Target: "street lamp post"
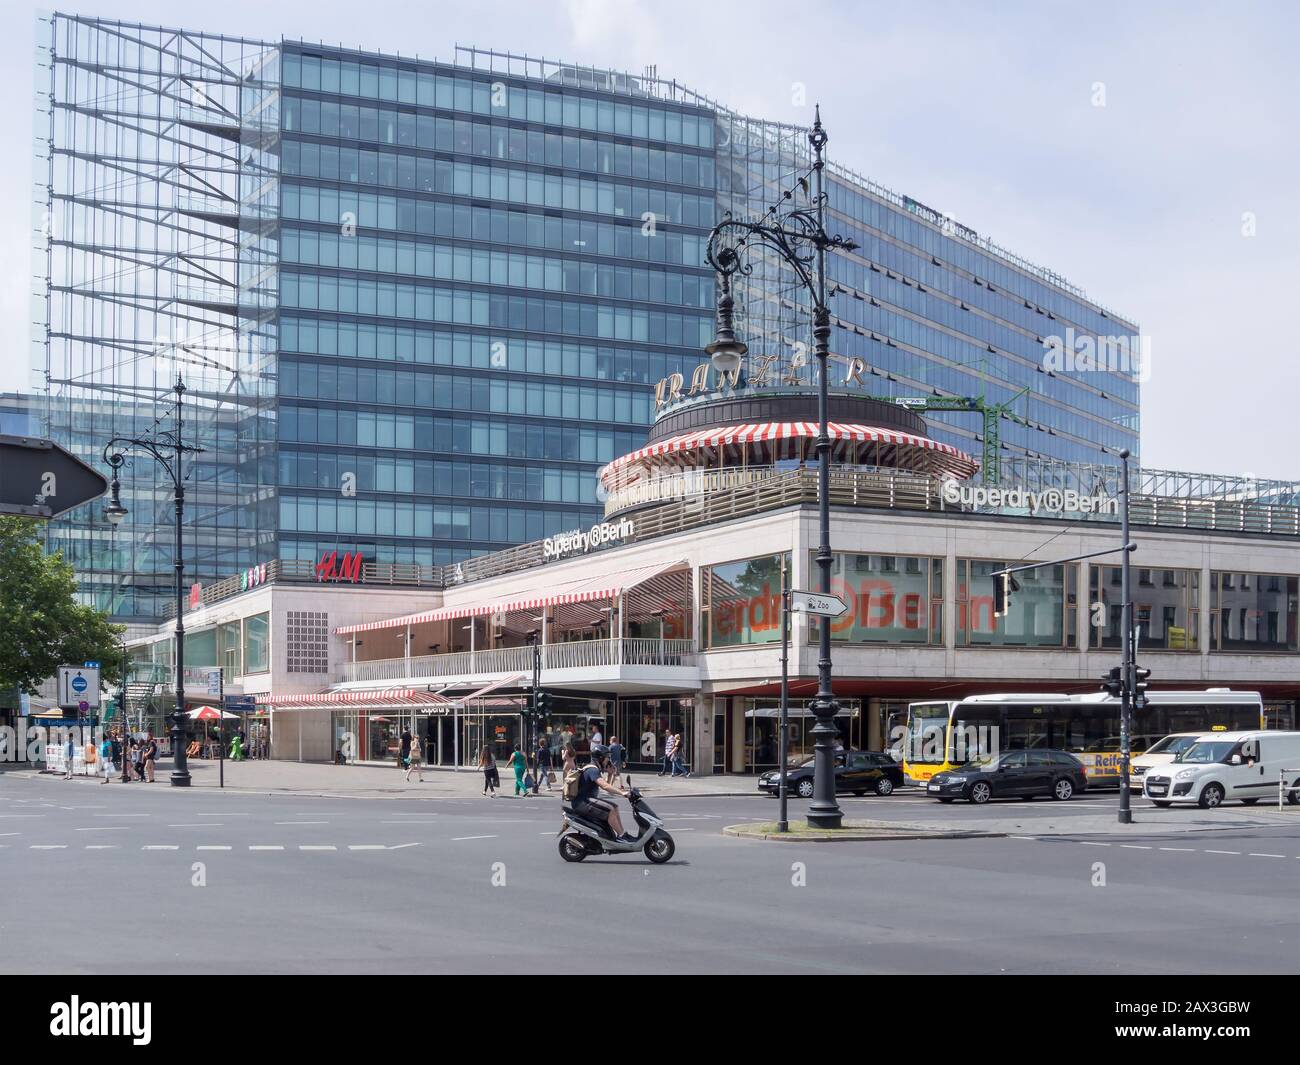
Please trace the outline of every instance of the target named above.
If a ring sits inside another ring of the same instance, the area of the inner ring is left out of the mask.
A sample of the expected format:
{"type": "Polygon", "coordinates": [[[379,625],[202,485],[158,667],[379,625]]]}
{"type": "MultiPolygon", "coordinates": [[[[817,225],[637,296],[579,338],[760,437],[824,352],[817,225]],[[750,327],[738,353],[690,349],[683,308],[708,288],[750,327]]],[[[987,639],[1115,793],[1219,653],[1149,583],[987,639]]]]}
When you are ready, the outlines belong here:
{"type": "MultiPolygon", "coordinates": [[[[831,444],[828,426],[828,395],[830,312],[827,304],[825,259],[828,248],[852,250],[858,246],[844,237],[828,235],[825,226],[826,195],[823,188],[824,150],[827,140],[818,109],[808,139],[813,152],[812,177],[812,205],[779,211],[775,205],[757,222],[725,217],[710,232],[706,256],[718,275],[720,284],[715,341],[706,348],[720,376],[738,373],[747,346],[734,336],[734,307],[730,283],[736,274],[748,275],[753,268],[741,258],[740,249],[754,241],[772,250],[796,273],[812,301],[814,351],[818,367],[818,433],[817,438],[820,535],[817,556],[821,592],[829,595],[832,557],[830,545],[829,474],[831,444]],[[720,236],[734,235],[736,243],[717,246],[720,236]]],[[[812,705],[816,718],[814,795],[809,808],[808,824],[822,828],[840,828],[843,815],[835,799],[833,746],[838,705],[833,694],[830,628],[824,618],[819,627],[818,692],[812,705]]],[[[785,191],[782,200],[792,200],[793,191],[785,191]]],[[[800,178],[800,186],[807,189],[806,179],[800,178]]]]}
{"type": "Polygon", "coordinates": [[[169,783],[176,787],[188,787],[191,782],[185,751],[183,582],[183,536],[184,492],[182,462],[184,453],[199,453],[206,449],[183,442],[182,400],[186,389],[179,375],[173,389],[175,396],[175,428],[170,432],[160,432],[155,439],[114,437],[104,446],[103,459],[112,469],[111,498],[103,513],[113,525],[120,524],[128,512],[120,500],[119,472],[125,461],[125,452],[133,448],[146,452],[160,464],[171,480],[174,490],[175,534],[174,588],[176,611],[175,640],[175,687],[176,703],[170,732],[174,767],[169,783]]]}

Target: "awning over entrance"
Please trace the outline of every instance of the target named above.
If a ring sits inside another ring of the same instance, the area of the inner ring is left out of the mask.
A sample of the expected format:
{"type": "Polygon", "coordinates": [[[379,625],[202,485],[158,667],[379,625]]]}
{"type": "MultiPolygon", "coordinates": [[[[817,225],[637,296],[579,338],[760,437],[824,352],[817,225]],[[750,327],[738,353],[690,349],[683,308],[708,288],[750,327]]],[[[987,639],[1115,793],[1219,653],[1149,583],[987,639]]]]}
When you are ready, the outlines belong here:
{"type": "Polygon", "coordinates": [[[342,635],[379,629],[390,629],[462,618],[501,615],[557,607],[557,622],[564,607],[575,607],[599,617],[600,613],[582,605],[600,601],[612,601],[625,592],[659,578],[657,585],[663,585],[663,597],[666,602],[690,602],[679,594],[689,587],[689,563],[677,561],[619,570],[599,576],[577,577],[557,583],[545,591],[521,597],[502,598],[400,616],[385,620],[337,627],[334,634],[342,635]]]}
{"type": "MultiPolygon", "coordinates": [[[[719,466],[743,465],[743,451],[753,452],[752,457],[761,463],[778,456],[774,442],[817,436],[818,423],[797,422],[793,423],[752,423],[699,430],[661,440],[613,460],[599,472],[605,486],[636,479],[635,466],[652,466],[675,456],[674,465],[692,466],[700,464],[719,466]]],[[[945,474],[964,479],[972,475],[979,466],[971,456],[950,445],[914,434],[860,424],[828,423],[828,433],[833,443],[832,461],[904,467],[918,472],[945,474]]]]}
{"type": "Polygon", "coordinates": [[[314,711],[344,709],[406,709],[429,713],[448,713],[460,703],[426,690],[404,688],[373,691],[334,691],[286,696],[259,696],[257,705],[279,711],[314,711]]]}

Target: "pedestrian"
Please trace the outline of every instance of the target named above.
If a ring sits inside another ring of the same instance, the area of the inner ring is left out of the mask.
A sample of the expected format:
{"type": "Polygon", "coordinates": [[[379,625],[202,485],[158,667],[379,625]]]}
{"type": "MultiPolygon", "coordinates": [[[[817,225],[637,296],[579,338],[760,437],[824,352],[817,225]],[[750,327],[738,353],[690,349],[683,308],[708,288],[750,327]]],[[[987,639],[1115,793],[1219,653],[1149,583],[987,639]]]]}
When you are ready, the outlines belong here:
{"type": "Polygon", "coordinates": [[[544,739],[539,738],[537,749],[534,756],[534,795],[538,794],[540,786],[544,779],[548,791],[552,790],[551,773],[551,752],[544,739]]]}
{"type": "Polygon", "coordinates": [[[404,728],[400,738],[399,766],[399,770],[407,767],[409,761],[409,757],[412,739],[409,729],[404,728]]]}
{"type": "Polygon", "coordinates": [[[158,752],[158,744],[150,731],[146,738],[141,757],[143,778],[148,782],[154,782],[155,765],[158,752]]]}
{"type": "Polygon", "coordinates": [[[566,779],[569,772],[576,770],[577,766],[576,761],[576,752],[572,743],[566,743],[562,749],[562,774],[566,779]]]}
{"type": "Polygon", "coordinates": [[[686,767],[684,759],[684,743],[681,733],[674,733],[674,757],[673,757],[671,777],[675,777],[680,773],[684,778],[690,775],[689,769],[686,767]]]}
{"type": "Polygon", "coordinates": [[[527,790],[525,783],[525,774],[527,767],[527,761],[520,748],[516,743],[507,764],[514,770],[515,778],[515,796],[527,796],[527,790]]]}
{"type": "Polygon", "coordinates": [[[418,736],[414,736],[409,751],[409,763],[406,772],[405,779],[408,783],[412,771],[416,771],[418,781],[423,782],[422,767],[422,749],[418,736]]]}
{"type": "Polygon", "coordinates": [[[615,736],[611,736],[609,747],[609,767],[606,774],[606,778],[609,783],[618,786],[621,781],[621,770],[626,751],[615,736]]]}
{"type": "Polygon", "coordinates": [[[64,779],[67,780],[72,778],[76,746],[70,734],[64,746],[65,762],[65,766],[64,779]]]}
{"type": "Polygon", "coordinates": [[[101,783],[107,783],[109,778],[114,772],[114,743],[110,736],[105,735],[100,747],[102,778],[101,783]]]}
{"type": "Polygon", "coordinates": [[[484,788],[483,793],[486,797],[490,791],[493,798],[496,794],[496,789],[499,785],[499,777],[497,771],[495,757],[489,745],[483,745],[478,762],[479,767],[484,773],[484,788]]]}
{"type": "Polygon", "coordinates": [[[141,781],[145,781],[143,760],[144,756],[144,747],[142,742],[135,738],[132,743],[132,760],[133,772],[136,780],[141,781]]]}
{"type": "Polygon", "coordinates": [[[662,776],[672,770],[674,763],[674,759],[676,752],[676,737],[670,728],[664,730],[665,742],[663,764],[662,768],[658,775],[662,776]]]}
{"type": "Polygon", "coordinates": [[[590,744],[593,746],[602,746],[604,742],[600,724],[596,723],[593,728],[590,738],[590,744]]]}

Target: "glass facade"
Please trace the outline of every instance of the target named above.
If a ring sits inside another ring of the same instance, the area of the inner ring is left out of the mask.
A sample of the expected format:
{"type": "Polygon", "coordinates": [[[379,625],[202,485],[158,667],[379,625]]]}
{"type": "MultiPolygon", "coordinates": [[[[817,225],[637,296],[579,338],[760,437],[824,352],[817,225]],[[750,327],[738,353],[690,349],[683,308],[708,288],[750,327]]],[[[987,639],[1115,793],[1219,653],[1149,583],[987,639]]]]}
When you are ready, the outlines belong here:
{"type": "MultiPolygon", "coordinates": [[[[872,643],[926,645],[941,645],[943,641],[943,559],[925,557],[859,554],[834,554],[831,568],[831,592],[850,606],[847,612],[830,623],[832,641],[848,643],[872,643]]],[[[818,642],[821,620],[810,614],[809,642],[818,642]]],[[[816,574],[815,555],[810,555],[811,572],[816,574]]]]}
{"type": "Polygon", "coordinates": [[[706,567],[703,576],[704,597],[701,603],[701,614],[705,617],[703,628],[707,638],[706,650],[778,642],[781,638],[781,565],[789,563],[789,554],[768,556],[706,567]]]}
{"type": "Polygon", "coordinates": [[[1265,653],[1294,653],[1300,650],[1300,578],[1288,575],[1215,571],[1211,575],[1211,616],[1215,651],[1265,653]]]}
{"type": "Polygon", "coordinates": [[[1078,570],[1075,564],[1050,566],[1014,574],[1020,589],[1011,595],[1008,614],[1001,617],[994,616],[993,573],[1016,563],[1012,562],[959,559],[957,589],[957,646],[1042,649],[1076,647],[1076,626],[1075,612],[1078,570]]]}
{"type": "MultiPolygon", "coordinates": [[[[1199,650],[1200,614],[1200,570],[1134,568],[1131,572],[1135,622],[1139,629],[1139,649],[1194,651],[1199,650]]],[[[1105,625],[1102,629],[1093,628],[1093,646],[1122,649],[1122,572],[1120,567],[1093,567],[1090,572],[1090,605],[1104,603],[1105,625]]]]}
{"type": "MultiPolygon", "coordinates": [[[[187,502],[187,579],[207,582],[271,558],[313,559],[325,550],[359,550],[368,561],[443,564],[600,519],[596,473],[604,463],[641,445],[654,415],[654,384],[676,373],[689,380],[713,334],[714,277],[704,258],[709,229],[725,214],[759,218],[809,164],[806,129],[737,116],[671,82],[458,50],[456,63],[423,62],[290,42],[251,42],[57,15],[46,22],[51,136],[37,163],[49,200],[35,273],[50,294],[34,367],[49,381],[41,430],[95,459],[109,435],[151,432],[167,414],[165,390],[179,372],[190,387],[188,433],[207,450],[193,466],[187,502]],[[124,215],[90,194],[111,183],[116,110],[98,110],[121,79],[142,86],[131,104],[148,133],[123,154],[158,175],[124,215]],[[197,177],[175,166],[176,129],[200,166],[197,177]],[[177,75],[196,90],[182,100],[169,87],[177,75]]],[[[1125,372],[1051,371],[1044,347],[1057,332],[1097,343],[1138,332],[1055,275],[1018,259],[917,203],[833,164],[826,173],[830,227],[861,246],[830,253],[834,365],[861,358],[866,391],[886,396],[952,394],[1002,400],[1029,386],[1017,409],[1032,425],[1004,424],[1006,453],[1093,462],[1103,450],[1138,449],[1138,384],[1125,372]]],[[[170,598],[169,488],[151,462],[133,462],[123,495],[131,514],[116,546],[90,512],[50,524],[50,539],[78,566],[86,591],[124,616],[159,617],[170,598]]],[[[738,327],[755,357],[776,357],[772,381],[808,387],[809,309],[789,267],[763,255],[737,285],[738,327]]],[[[974,452],[981,427],[967,414],[934,414],[937,437],[974,452]]],[[[933,618],[921,630],[903,619],[904,640],[939,641],[933,618]]]]}

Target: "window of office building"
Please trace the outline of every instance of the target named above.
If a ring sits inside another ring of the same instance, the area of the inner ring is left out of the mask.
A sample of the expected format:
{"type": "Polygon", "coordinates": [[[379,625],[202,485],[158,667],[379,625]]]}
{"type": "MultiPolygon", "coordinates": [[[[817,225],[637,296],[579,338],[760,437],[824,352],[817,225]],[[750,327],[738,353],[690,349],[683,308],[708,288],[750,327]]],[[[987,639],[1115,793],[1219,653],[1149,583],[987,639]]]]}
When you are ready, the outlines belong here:
{"type": "Polygon", "coordinates": [[[234,677],[242,673],[241,625],[238,621],[217,626],[218,664],[224,668],[226,678],[234,677]]]}
{"type": "Polygon", "coordinates": [[[957,599],[957,642],[959,646],[1022,647],[1043,649],[1076,646],[1076,627],[1074,613],[1077,596],[1077,567],[1073,565],[1053,565],[1014,574],[1019,590],[1012,593],[1008,613],[1001,617],[994,617],[994,573],[1016,563],[1012,562],[960,559],[958,563],[957,599]]]}
{"type": "Polygon", "coordinates": [[[1300,635],[1298,623],[1300,612],[1300,577],[1288,575],[1229,572],[1211,573],[1212,650],[1230,652],[1297,653],[1300,649],[1300,635]]]}
{"type": "Polygon", "coordinates": [[[707,617],[704,628],[707,635],[707,649],[779,642],[781,637],[781,563],[790,558],[789,553],[759,557],[705,568],[702,611],[707,617]]]}
{"type": "Polygon", "coordinates": [[[248,617],[244,621],[243,646],[244,672],[248,674],[267,672],[269,668],[269,651],[270,631],[269,614],[264,613],[248,617]]]}
{"type": "MultiPolygon", "coordinates": [[[[831,592],[849,605],[845,615],[831,621],[832,640],[847,643],[942,644],[943,560],[934,558],[890,555],[854,554],[834,554],[831,568],[831,592]]],[[[820,620],[814,617],[809,634],[810,642],[817,642],[820,620]]],[[[817,574],[814,556],[810,555],[813,575],[817,574]]]]}
{"type": "MultiPolygon", "coordinates": [[[[1139,568],[1133,570],[1133,598],[1135,623],[1139,631],[1139,648],[1196,651],[1199,645],[1200,601],[1199,570],[1139,568]]],[[[1121,649],[1122,604],[1120,567],[1095,567],[1090,570],[1090,613],[1102,604],[1105,627],[1092,629],[1092,646],[1121,649]]]]}

